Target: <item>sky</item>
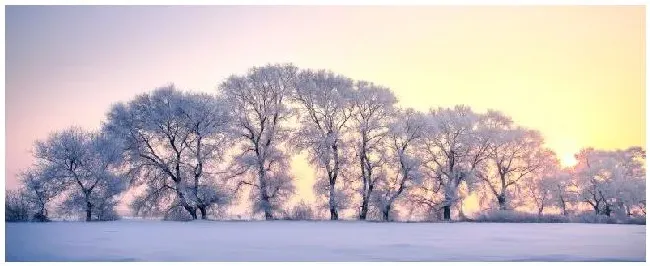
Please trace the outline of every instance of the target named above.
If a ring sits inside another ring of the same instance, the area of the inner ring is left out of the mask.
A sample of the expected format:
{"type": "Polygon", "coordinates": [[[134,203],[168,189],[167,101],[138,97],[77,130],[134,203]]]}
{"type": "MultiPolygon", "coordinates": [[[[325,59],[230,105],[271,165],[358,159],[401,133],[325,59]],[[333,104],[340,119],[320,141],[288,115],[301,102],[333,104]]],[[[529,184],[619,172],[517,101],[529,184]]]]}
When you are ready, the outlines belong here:
{"type": "MultiPolygon", "coordinates": [[[[583,147],[618,149],[645,145],[645,8],[632,6],[534,7],[384,7],[204,6],[200,7],[136,6],[10,6],[5,9],[5,40],[6,189],[18,186],[16,174],[33,162],[31,151],[34,141],[73,125],[97,130],[111,104],[171,83],[184,90],[215,92],[217,85],[231,74],[242,74],[250,67],[274,63],[290,62],[301,68],[325,68],[358,80],[367,80],[392,88],[402,106],[425,111],[432,107],[465,104],[480,112],[493,109],[504,112],[520,125],[539,130],[546,139],[546,145],[554,150],[568,165],[573,154],[583,147]]],[[[310,198],[313,171],[302,157],[294,160],[292,170],[298,177],[299,195],[310,198]]]]}

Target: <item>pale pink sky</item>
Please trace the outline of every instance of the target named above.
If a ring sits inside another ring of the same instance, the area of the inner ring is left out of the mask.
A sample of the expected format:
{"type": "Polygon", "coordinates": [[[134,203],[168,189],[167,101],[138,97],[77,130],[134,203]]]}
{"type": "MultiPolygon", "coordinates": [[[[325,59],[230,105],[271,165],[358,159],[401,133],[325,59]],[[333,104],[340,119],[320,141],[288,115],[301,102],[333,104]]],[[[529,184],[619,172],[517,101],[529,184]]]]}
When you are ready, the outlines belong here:
{"type": "MultiPolygon", "coordinates": [[[[55,7],[6,7],[6,186],[11,189],[17,185],[15,174],[31,164],[30,148],[34,141],[71,125],[96,128],[113,102],[130,100],[135,95],[171,82],[182,88],[213,92],[218,83],[231,74],[244,72],[248,67],[278,62],[292,62],[300,67],[327,68],[355,79],[365,79],[391,87],[403,105],[425,110],[430,107],[466,104],[479,111],[494,107],[510,115],[520,124],[540,130],[550,146],[563,158],[585,146],[609,149],[639,145],[645,147],[645,9],[641,7],[272,7],[78,7],[59,6],[55,7]]],[[[309,167],[302,161],[294,164],[294,171],[310,177],[309,167]]],[[[309,181],[301,189],[310,190],[309,181]]]]}

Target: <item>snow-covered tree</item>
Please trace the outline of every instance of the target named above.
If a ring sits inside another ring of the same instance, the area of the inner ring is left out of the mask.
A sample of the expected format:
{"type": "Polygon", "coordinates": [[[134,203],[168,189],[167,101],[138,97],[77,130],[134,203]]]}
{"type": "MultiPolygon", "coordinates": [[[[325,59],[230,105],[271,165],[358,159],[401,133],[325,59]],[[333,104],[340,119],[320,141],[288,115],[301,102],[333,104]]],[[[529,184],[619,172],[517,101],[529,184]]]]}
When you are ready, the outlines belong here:
{"type": "Polygon", "coordinates": [[[144,192],[136,197],[132,204],[136,212],[142,214],[163,214],[176,208],[183,208],[192,219],[197,219],[199,211],[203,220],[207,217],[209,208],[214,205],[226,203],[229,198],[216,176],[216,168],[227,142],[229,115],[227,107],[221,99],[204,93],[183,93],[172,86],[157,89],[152,92],[139,95],[131,102],[116,104],[108,114],[108,119],[103,129],[116,139],[120,140],[126,152],[126,160],[132,180],[132,186],[145,186],[144,192]]]}
{"type": "Polygon", "coordinates": [[[575,167],[576,180],[581,200],[590,205],[596,214],[603,214],[610,216],[614,211],[630,216],[632,208],[639,208],[645,212],[645,152],[639,147],[632,147],[626,150],[605,151],[588,148],[581,150],[576,156],[578,163],[575,167]]]}
{"type": "Polygon", "coordinates": [[[281,215],[282,206],[295,190],[289,171],[288,158],[287,152],[281,147],[288,139],[287,121],[292,115],[292,111],[287,105],[296,86],[297,68],[291,65],[267,65],[262,67],[255,67],[249,70],[245,76],[231,76],[219,86],[219,94],[225,99],[233,117],[232,127],[242,151],[235,160],[234,170],[238,185],[246,185],[253,188],[250,195],[254,205],[254,213],[263,212],[265,219],[270,220],[281,215]]]}
{"type": "Polygon", "coordinates": [[[645,188],[646,181],[645,162],[645,151],[640,147],[631,147],[625,150],[619,150],[615,152],[616,163],[614,172],[617,180],[616,195],[617,207],[623,211],[626,216],[631,216],[634,209],[637,209],[645,215],[645,188]]]}
{"type": "Polygon", "coordinates": [[[32,220],[37,221],[49,221],[47,208],[49,203],[63,190],[65,183],[63,179],[57,178],[55,176],[52,168],[45,167],[31,166],[33,167],[19,174],[24,189],[24,193],[34,211],[32,220]]]}
{"type": "Polygon", "coordinates": [[[565,178],[559,165],[559,161],[554,153],[549,153],[542,159],[546,159],[540,169],[531,174],[530,178],[520,180],[520,187],[518,187],[519,192],[514,201],[518,201],[523,204],[532,203],[537,210],[538,215],[542,215],[544,211],[547,207],[558,206],[563,210],[563,214],[566,214],[566,197],[563,192],[565,191],[563,182],[565,178]]]}
{"type": "Polygon", "coordinates": [[[375,199],[381,210],[383,220],[388,221],[392,219],[391,212],[394,208],[394,204],[401,196],[406,194],[408,189],[415,185],[419,185],[421,181],[421,161],[416,152],[421,145],[419,142],[425,133],[426,125],[426,119],[424,114],[409,108],[405,110],[398,110],[394,115],[390,123],[387,138],[388,149],[386,149],[387,167],[391,170],[377,181],[377,189],[375,199]]]}
{"type": "MultiPolygon", "coordinates": [[[[542,181],[541,184],[530,186],[534,188],[541,186],[547,188],[550,194],[551,200],[549,206],[557,206],[561,211],[562,215],[569,215],[570,208],[579,202],[576,187],[571,168],[566,168],[562,169],[559,169],[549,176],[547,176],[548,180],[542,181]]],[[[551,173],[547,172],[547,175],[551,173]]]]}
{"type": "Polygon", "coordinates": [[[458,105],[453,108],[440,108],[431,110],[428,119],[427,133],[424,138],[425,147],[422,156],[425,161],[424,167],[428,170],[424,172],[435,182],[428,182],[430,187],[425,189],[433,195],[440,190],[443,194],[442,206],[443,210],[443,218],[448,221],[451,217],[451,207],[459,201],[459,188],[462,183],[466,183],[470,189],[477,185],[476,174],[477,168],[485,158],[488,144],[487,138],[478,129],[482,116],[475,113],[467,106],[458,105]],[[434,187],[437,183],[438,188],[434,187]]]}
{"type": "Polygon", "coordinates": [[[124,179],[120,175],[118,170],[121,159],[121,151],[116,142],[101,133],[87,132],[78,127],[72,127],[65,130],[51,134],[45,141],[36,141],[34,156],[38,159],[37,167],[47,173],[47,178],[63,183],[64,192],[59,192],[67,195],[61,207],[65,210],[74,210],[75,213],[85,211],[87,221],[92,221],[94,212],[96,214],[104,208],[111,208],[115,205],[110,203],[111,199],[116,195],[122,192],[123,188],[122,184],[124,179]]]}
{"type": "Polygon", "coordinates": [[[359,217],[362,221],[366,219],[374,189],[377,184],[378,177],[376,174],[385,162],[384,153],[386,145],[384,141],[389,129],[389,121],[394,111],[394,105],[398,101],[389,88],[384,87],[365,81],[360,81],[356,83],[356,92],[353,104],[355,108],[355,113],[353,117],[355,121],[354,126],[356,141],[356,153],[360,168],[361,178],[361,190],[362,202],[359,217]]]}
{"type": "Polygon", "coordinates": [[[13,190],[7,190],[5,194],[5,222],[26,222],[30,220],[30,216],[32,212],[32,207],[30,201],[28,197],[23,189],[17,189],[13,190]]]}
{"type": "Polygon", "coordinates": [[[485,117],[482,121],[484,134],[488,135],[489,143],[485,163],[477,173],[480,179],[482,179],[498,201],[499,209],[504,210],[508,207],[508,197],[516,191],[515,187],[520,182],[535,175],[540,174],[546,164],[552,161],[554,154],[550,151],[542,147],[543,139],[539,132],[516,126],[510,118],[496,111],[488,111],[485,117]]]}
{"type": "Polygon", "coordinates": [[[353,112],[353,101],[355,93],[352,80],[343,76],[324,70],[313,71],[304,69],[299,75],[298,84],[295,89],[294,98],[298,105],[299,122],[300,126],[293,137],[295,147],[299,150],[308,152],[310,163],[318,165],[318,174],[314,189],[317,195],[326,200],[331,220],[337,220],[340,208],[345,208],[348,198],[342,189],[342,184],[340,180],[342,169],[348,162],[343,155],[343,150],[347,148],[343,136],[347,132],[353,112]]]}

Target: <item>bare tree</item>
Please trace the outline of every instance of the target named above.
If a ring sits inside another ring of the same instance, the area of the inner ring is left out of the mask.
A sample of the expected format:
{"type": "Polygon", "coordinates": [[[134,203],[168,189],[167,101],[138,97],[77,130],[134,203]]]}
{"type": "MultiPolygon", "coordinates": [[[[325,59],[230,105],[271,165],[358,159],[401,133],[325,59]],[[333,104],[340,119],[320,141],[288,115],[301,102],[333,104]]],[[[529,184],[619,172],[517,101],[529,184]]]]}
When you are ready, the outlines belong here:
{"type": "Polygon", "coordinates": [[[232,76],[220,85],[219,92],[225,99],[233,114],[233,129],[243,151],[235,160],[234,172],[238,179],[238,186],[245,185],[252,187],[251,199],[254,203],[254,213],[263,212],[266,220],[271,220],[280,214],[281,206],[295,190],[288,170],[288,157],[282,149],[281,144],[286,141],[289,133],[285,125],[292,113],[286,104],[295,88],[297,68],[291,65],[266,65],[268,66],[251,68],[245,76],[232,76]]]}
{"type": "Polygon", "coordinates": [[[229,116],[223,101],[211,95],[199,93],[184,93],[170,86],[157,89],[150,93],[138,95],[132,102],[116,104],[109,113],[107,121],[104,125],[104,130],[123,143],[126,153],[126,160],[132,179],[132,186],[145,185],[145,191],[135,199],[132,205],[136,213],[147,214],[165,213],[177,207],[181,207],[190,215],[191,219],[197,219],[200,211],[202,220],[207,218],[209,207],[215,204],[222,204],[228,201],[228,196],[216,180],[214,167],[218,164],[227,139],[229,116]]]}
{"type": "Polygon", "coordinates": [[[394,105],[397,101],[396,97],[388,88],[376,85],[370,82],[360,81],[356,83],[357,90],[354,104],[356,111],[354,116],[357,141],[356,150],[359,162],[362,182],[361,190],[362,202],[359,217],[362,221],[366,219],[374,189],[377,184],[378,179],[374,171],[378,170],[384,163],[382,154],[385,147],[384,143],[385,137],[388,132],[388,123],[391,116],[394,111],[394,105]]]}
{"type": "Polygon", "coordinates": [[[299,82],[294,95],[294,99],[298,104],[298,113],[305,114],[299,117],[300,127],[293,138],[295,147],[299,150],[307,150],[311,164],[317,164],[324,173],[319,175],[315,187],[316,194],[325,198],[328,206],[331,220],[337,220],[339,209],[345,207],[342,203],[347,201],[343,193],[337,193],[341,188],[339,181],[343,166],[347,163],[342,155],[345,147],[343,136],[347,131],[353,112],[352,100],[354,99],[353,83],[351,79],[323,70],[314,71],[306,70],[300,73],[299,82]]]}

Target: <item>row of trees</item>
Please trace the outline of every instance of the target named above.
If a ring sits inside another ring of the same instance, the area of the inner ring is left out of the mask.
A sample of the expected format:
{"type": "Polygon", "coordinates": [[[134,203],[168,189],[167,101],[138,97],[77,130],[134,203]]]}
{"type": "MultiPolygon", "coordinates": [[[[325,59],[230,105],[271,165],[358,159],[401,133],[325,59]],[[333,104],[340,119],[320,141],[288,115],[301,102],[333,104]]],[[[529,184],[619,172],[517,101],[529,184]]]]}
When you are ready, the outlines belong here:
{"type": "Polygon", "coordinates": [[[396,98],[390,89],[370,82],[354,80],[326,70],[301,70],[291,65],[268,65],[251,69],[244,75],[233,75],[220,84],[216,94],[182,92],[170,86],[139,95],[130,101],[113,105],[98,132],[88,132],[76,127],[52,134],[35,145],[35,164],[21,175],[23,187],[19,193],[7,193],[6,214],[23,217],[21,210],[29,208],[36,220],[47,220],[47,205],[54,200],[63,200],[59,208],[67,213],[85,212],[86,221],[116,218],[114,208],[122,192],[129,188],[137,194],[130,207],[139,215],[181,215],[192,219],[205,218],[222,206],[246,200],[252,203],[252,213],[259,214],[268,220],[286,217],[289,199],[295,194],[294,179],[290,172],[289,158],[298,153],[306,153],[317,175],[314,191],[318,199],[317,211],[323,210],[331,220],[338,220],[342,210],[351,210],[360,219],[392,220],[404,213],[421,212],[427,218],[440,215],[448,221],[456,208],[462,218],[462,200],[471,194],[479,195],[482,207],[505,209],[534,206],[540,214],[546,209],[557,206],[565,215],[582,203],[591,205],[595,213],[608,215],[620,209],[627,216],[640,211],[645,216],[645,151],[638,147],[616,151],[585,149],[576,155],[579,164],[569,169],[562,169],[554,153],[543,146],[543,139],[539,132],[516,125],[508,116],[496,111],[478,113],[465,106],[432,109],[426,113],[398,107],[396,98]]]}

